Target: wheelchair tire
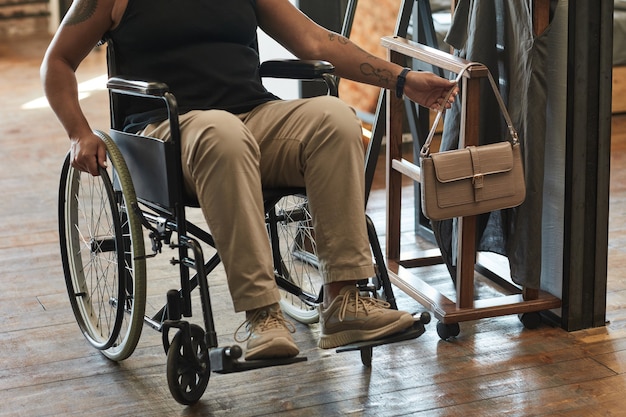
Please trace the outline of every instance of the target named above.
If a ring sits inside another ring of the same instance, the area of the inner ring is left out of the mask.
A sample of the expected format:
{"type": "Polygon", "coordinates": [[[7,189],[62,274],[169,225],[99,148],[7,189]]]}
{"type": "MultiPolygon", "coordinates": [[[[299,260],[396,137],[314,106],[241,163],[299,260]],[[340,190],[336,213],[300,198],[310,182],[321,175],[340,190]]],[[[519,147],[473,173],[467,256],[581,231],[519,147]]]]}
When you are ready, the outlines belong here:
{"type": "Polygon", "coordinates": [[[72,309],[80,329],[91,345],[100,350],[111,360],[118,361],[125,359],[134,351],[142,330],[146,298],[146,277],[144,244],[141,224],[137,215],[131,208],[136,201],[131,179],[122,156],[107,134],[96,132],[106,143],[110,168],[100,170],[100,176],[95,177],[71,167],[69,153],[63,166],[59,192],[59,231],[61,255],[67,289],[72,309]]]}
{"type": "Polygon", "coordinates": [[[182,405],[190,405],[195,403],[201,398],[205,391],[210,378],[210,364],[208,350],[205,338],[205,332],[198,326],[192,323],[189,328],[189,332],[190,340],[185,343],[184,338],[184,332],[180,329],[174,337],[169,347],[167,354],[167,375],[168,387],[173,398],[182,405]],[[192,351],[187,351],[190,347],[192,351]]]}
{"type": "Polygon", "coordinates": [[[274,255],[275,273],[300,288],[303,293],[299,296],[293,294],[281,288],[282,297],[280,303],[282,311],[300,323],[311,324],[319,321],[319,313],[317,307],[317,302],[322,290],[323,277],[319,267],[311,217],[306,197],[293,195],[281,198],[270,215],[270,222],[274,222],[276,227],[274,237],[271,231],[272,227],[270,223],[270,234],[274,255]]]}

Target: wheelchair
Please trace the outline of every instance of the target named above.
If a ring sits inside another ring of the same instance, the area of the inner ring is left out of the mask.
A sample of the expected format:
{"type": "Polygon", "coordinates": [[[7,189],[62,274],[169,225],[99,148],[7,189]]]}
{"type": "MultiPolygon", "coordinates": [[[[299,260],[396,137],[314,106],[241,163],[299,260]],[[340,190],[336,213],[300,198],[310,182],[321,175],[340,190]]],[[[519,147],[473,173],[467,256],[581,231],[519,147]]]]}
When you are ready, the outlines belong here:
{"type": "MultiPolygon", "coordinates": [[[[170,392],[176,401],[188,405],[197,402],[206,390],[211,372],[229,373],[306,361],[306,357],[250,361],[240,360],[243,351],[238,345],[219,347],[211,304],[208,276],[221,263],[217,252],[205,261],[202,245],[215,246],[211,234],[187,220],[185,207],[198,207],[198,202],[183,193],[176,99],[165,84],[124,78],[115,72],[113,45],[110,41],[107,45],[111,123],[110,133],[96,131],[107,146],[108,166],[96,177],[72,168],[68,153],[62,168],[59,191],[59,229],[61,256],[68,295],[77,323],[89,343],[114,362],[124,360],[132,354],[139,340],[144,324],[162,333],[163,346],[167,357],[167,379],[170,392]],[[152,99],[166,107],[172,135],[168,142],[121,131],[124,100],[132,96],[152,99]],[[146,315],[146,262],[163,251],[165,245],[176,254],[170,262],[180,273],[180,288],[167,291],[165,305],[153,314],[146,315]],[[192,291],[198,288],[203,327],[186,320],[192,316],[192,291]],[[151,244],[151,253],[146,253],[145,242],[151,244]],[[168,335],[172,329],[177,330],[172,338],[168,335]]],[[[263,190],[268,238],[271,243],[276,282],[282,294],[281,307],[285,314],[306,325],[319,320],[318,307],[322,300],[322,277],[317,265],[315,242],[305,189],[290,188],[263,190]]],[[[325,80],[330,94],[338,94],[332,65],[327,62],[286,60],[262,63],[261,76],[310,80],[325,80]]],[[[377,273],[375,277],[361,282],[360,290],[386,300],[393,309],[397,307],[372,219],[367,218],[368,233],[377,273]]],[[[337,351],[360,351],[362,363],[371,367],[372,348],[379,345],[416,338],[423,334],[431,317],[424,311],[407,331],[387,338],[340,347],[337,351]]]]}

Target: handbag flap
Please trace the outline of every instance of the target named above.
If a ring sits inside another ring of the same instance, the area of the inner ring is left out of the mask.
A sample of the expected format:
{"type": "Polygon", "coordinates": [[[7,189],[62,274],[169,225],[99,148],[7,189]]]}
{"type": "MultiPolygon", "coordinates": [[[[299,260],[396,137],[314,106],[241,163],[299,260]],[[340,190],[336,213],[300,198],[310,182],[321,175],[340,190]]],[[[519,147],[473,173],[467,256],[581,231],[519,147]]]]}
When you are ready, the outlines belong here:
{"type": "Polygon", "coordinates": [[[476,176],[494,174],[510,171],[513,167],[513,154],[511,142],[501,142],[492,144],[474,147],[470,147],[460,150],[447,151],[436,153],[430,155],[432,159],[438,181],[443,183],[471,178],[476,176]]]}

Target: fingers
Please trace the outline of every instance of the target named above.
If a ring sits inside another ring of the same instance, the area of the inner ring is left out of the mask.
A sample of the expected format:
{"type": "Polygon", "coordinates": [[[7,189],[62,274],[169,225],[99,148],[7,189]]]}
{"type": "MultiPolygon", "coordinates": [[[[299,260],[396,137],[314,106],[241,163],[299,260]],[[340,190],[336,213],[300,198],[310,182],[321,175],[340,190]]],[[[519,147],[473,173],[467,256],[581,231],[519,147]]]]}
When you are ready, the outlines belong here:
{"type": "Polygon", "coordinates": [[[430,72],[412,72],[407,75],[407,80],[404,91],[406,96],[411,100],[427,108],[438,111],[450,108],[458,93],[458,87],[456,81],[448,80],[430,72]]]}
{"type": "Polygon", "coordinates": [[[105,168],[107,167],[106,156],[106,147],[102,141],[96,136],[87,136],[77,140],[73,140],[70,147],[71,161],[72,167],[81,171],[86,172],[94,176],[100,176],[99,169],[100,167],[105,168]]]}
{"type": "Polygon", "coordinates": [[[100,176],[99,169],[99,164],[97,160],[96,156],[89,158],[74,158],[72,161],[72,167],[81,171],[86,172],[94,176],[100,176]]]}
{"type": "Polygon", "coordinates": [[[458,87],[455,86],[455,90],[448,96],[448,99],[444,106],[447,108],[451,108],[452,105],[456,99],[456,98],[458,94],[458,87]]]}
{"type": "Polygon", "coordinates": [[[437,111],[444,109],[450,109],[455,100],[459,90],[454,82],[452,86],[453,88],[453,92],[449,89],[443,91],[441,95],[436,99],[432,106],[430,106],[430,109],[437,111]]]}
{"type": "Polygon", "coordinates": [[[441,97],[437,99],[435,103],[431,106],[430,107],[431,110],[438,111],[442,109],[443,100],[445,99],[441,98],[441,97]]]}
{"type": "Polygon", "coordinates": [[[98,166],[106,169],[107,167],[107,162],[106,147],[101,145],[98,149],[97,159],[98,165],[98,166]]]}

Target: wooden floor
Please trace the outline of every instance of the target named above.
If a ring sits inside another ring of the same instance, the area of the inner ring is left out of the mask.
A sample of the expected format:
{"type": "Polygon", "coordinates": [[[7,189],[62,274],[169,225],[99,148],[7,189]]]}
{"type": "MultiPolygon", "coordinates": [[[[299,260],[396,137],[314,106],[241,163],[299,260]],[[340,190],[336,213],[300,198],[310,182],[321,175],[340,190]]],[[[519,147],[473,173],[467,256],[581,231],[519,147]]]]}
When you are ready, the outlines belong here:
{"type": "MultiPolygon", "coordinates": [[[[509,316],[462,324],[460,337],[448,343],[440,340],[432,322],[423,336],[414,341],[375,349],[372,368],[363,368],[358,353],[336,353],[315,348],[318,326],[298,326],[297,341],[308,362],[232,375],[213,375],[203,399],[194,407],[183,407],[173,400],[168,391],[165,373],[165,360],[158,333],[146,327],[135,354],[121,363],[112,363],[88,345],[74,321],[65,290],[58,250],[56,202],[60,167],[69,142],[49,109],[37,106],[41,91],[37,69],[48,39],[37,38],[0,43],[0,219],[0,266],[2,285],[0,296],[0,416],[250,416],[271,415],[300,416],[582,416],[622,416],[626,407],[626,214],[626,116],[614,117],[613,138],[607,327],[570,333],[546,326],[526,331],[516,317],[509,316]]],[[[223,273],[212,278],[219,340],[224,344],[232,342],[232,333],[243,317],[234,313],[225,289],[223,273]]],[[[85,85],[85,108],[95,127],[107,128],[107,93],[85,85]]],[[[172,275],[149,275],[150,306],[158,306],[168,285],[177,286],[172,275]]],[[[96,52],[89,57],[79,75],[82,82],[104,73],[103,55],[96,52]]],[[[383,234],[383,190],[375,189],[369,209],[383,234]]],[[[400,308],[416,312],[421,306],[400,293],[400,308]]],[[[150,273],[166,268],[150,267],[150,273]]]]}

